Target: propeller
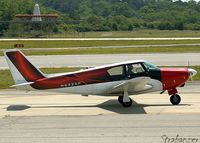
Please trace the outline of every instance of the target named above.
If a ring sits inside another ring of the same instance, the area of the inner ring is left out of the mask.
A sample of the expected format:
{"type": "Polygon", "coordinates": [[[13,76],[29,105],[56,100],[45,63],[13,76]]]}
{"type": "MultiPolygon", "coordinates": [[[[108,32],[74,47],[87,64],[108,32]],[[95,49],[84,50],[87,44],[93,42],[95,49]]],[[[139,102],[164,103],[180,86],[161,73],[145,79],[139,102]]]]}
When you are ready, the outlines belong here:
{"type": "Polygon", "coordinates": [[[191,81],[193,81],[193,77],[197,74],[197,71],[191,68],[190,67],[190,62],[188,60],[188,65],[189,79],[191,81]]]}
{"type": "Polygon", "coordinates": [[[193,81],[193,78],[189,70],[190,68],[190,61],[188,59],[188,65],[187,66],[189,73],[189,81],[193,81]]]}
{"type": "Polygon", "coordinates": [[[193,81],[193,77],[197,74],[197,71],[191,68],[188,69],[189,73],[189,77],[191,81],[193,81]]]}

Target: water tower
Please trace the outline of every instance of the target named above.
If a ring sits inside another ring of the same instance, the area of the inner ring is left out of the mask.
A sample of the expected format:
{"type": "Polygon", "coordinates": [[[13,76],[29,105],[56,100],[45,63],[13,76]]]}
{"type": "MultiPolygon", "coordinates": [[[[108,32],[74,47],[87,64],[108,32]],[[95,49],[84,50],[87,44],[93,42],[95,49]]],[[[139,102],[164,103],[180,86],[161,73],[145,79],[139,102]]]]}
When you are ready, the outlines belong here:
{"type": "Polygon", "coordinates": [[[35,22],[41,22],[46,20],[50,20],[54,21],[57,20],[58,16],[57,14],[41,14],[39,4],[35,4],[33,11],[33,14],[29,15],[30,14],[17,14],[15,17],[19,20],[23,20],[21,21],[26,20],[27,20],[35,22]]]}
{"type": "Polygon", "coordinates": [[[32,21],[42,21],[42,18],[39,16],[41,16],[39,4],[35,4],[35,6],[33,12],[33,16],[35,17],[32,17],[32,21]],[[38,16],[38,17],[37,18],[37,16],[38,16]]]}
{"type": "Polygon", "coordinates": [[[18,14],[15,16],[16,18],[14,21],[18,27],[19,30],[17,32],[16,28],[11,28],[13,29],[13,33],[17,33],[19,36],[21,32],[21,36],[22,35],[26,37],[30,37],[28,36],[35,37],[41,37],[45,35],[48,35],[56,32],[54,31],[57,31],[58,15],[56,14],[42,14],[42,12],[40,10],[39,4],[36,3],[33,9],[33,13],[31,14],[18,14]]]}

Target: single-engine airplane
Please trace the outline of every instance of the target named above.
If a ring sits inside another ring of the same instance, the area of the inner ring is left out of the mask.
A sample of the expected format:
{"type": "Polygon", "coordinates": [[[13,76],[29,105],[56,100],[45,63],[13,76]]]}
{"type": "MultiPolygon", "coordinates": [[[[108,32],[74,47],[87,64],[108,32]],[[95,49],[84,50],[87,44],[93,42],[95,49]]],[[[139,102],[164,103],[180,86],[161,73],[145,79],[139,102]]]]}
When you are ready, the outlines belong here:
{"type": "Polygon", "coordinates": [[[159,68],[152,64],[142,60],[124,62],[96,67],[73,72],[64,73],[56,74],[52,74],[48,75],[43,73],[30,62],[20,50],[16,49],[12,49],[4,52],[5,57],[9,66],[11,73],[16,85],[11,86],[17,89],[30,91],[35,90],[41,90],[53,92],[60,92],[65,93],[80,94],[84,96],[92,95],[111,96],[118,96],[119,103],[126,107],[130,107],[132,104],[132,100],[128,95],[134,95],[158,91],[163,92],[167,91],[170,96],[170,100],[173,105],[177,105],[181,102],[181,98],[178,94],[177,87],[183,87],[189,79],[197,74],[196,70],[189,68],[159,68]]]}

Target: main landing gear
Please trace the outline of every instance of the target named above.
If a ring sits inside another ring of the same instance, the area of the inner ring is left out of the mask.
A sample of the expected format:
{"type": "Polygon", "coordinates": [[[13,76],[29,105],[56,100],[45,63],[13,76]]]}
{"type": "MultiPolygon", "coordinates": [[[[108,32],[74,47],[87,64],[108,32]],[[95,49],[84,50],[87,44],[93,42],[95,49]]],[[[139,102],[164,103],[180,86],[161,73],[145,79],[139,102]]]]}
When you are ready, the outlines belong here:
{"type": "Polygon", "coordinates": [[[124,103],[123,98],[123,96],[119,96],[118,99],[119,103],[124,107],[130,107],[132,104],[132,100],[133,99],[129,98],[129,101],[125,101],[124,103]]]}
{"type": "Polygon", "coordinates": [[[177,89],[170,89],[172,90],[168,90],[168,94],[171,95],[170,100],[170,102],[174,105],[178,105],[181,101],[181,97],[176,93],[178,93],[177,89]]]}
{"type": "Polygon", "coordinates": [[[128,86],[125,86],[124,89],[124,95],[123,96],[119,96],[118,99],[119,103],[124,107],[130,107],[132,104],[132,100],[129,96],[128,93],[128,86]]]}

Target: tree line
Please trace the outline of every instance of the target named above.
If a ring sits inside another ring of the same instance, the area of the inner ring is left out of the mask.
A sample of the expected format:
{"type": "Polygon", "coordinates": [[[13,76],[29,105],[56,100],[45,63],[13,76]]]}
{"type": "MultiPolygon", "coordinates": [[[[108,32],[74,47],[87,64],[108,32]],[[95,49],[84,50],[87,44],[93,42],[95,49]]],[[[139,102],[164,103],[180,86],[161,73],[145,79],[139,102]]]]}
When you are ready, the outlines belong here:
{"type": "MultiPolygon", "coordinates": [[[[39,4],[40,4],[42,13],[57,13],[59,16],[59,23],[54,30],[59,32],[72,31],[86,32],[87,31],[131,31],[135,29],[139,29],[144,28],[149,29],[172,30],[200,30],[200,3],[192,0],[188,2],[183,2],[179,0],[114,0],[38,0],[39,4]],[[70,22],[72,21],[79,21],[78,23],[70,22]]],[[[20,13],[32,13],[33,8],[35,0],[0,0],[0,21],[9,21],[14,19],[15,14],[20,13]]],[[[9,30],[10,25],[4,23],[0,23],[0,32],[9,30]]]]}

